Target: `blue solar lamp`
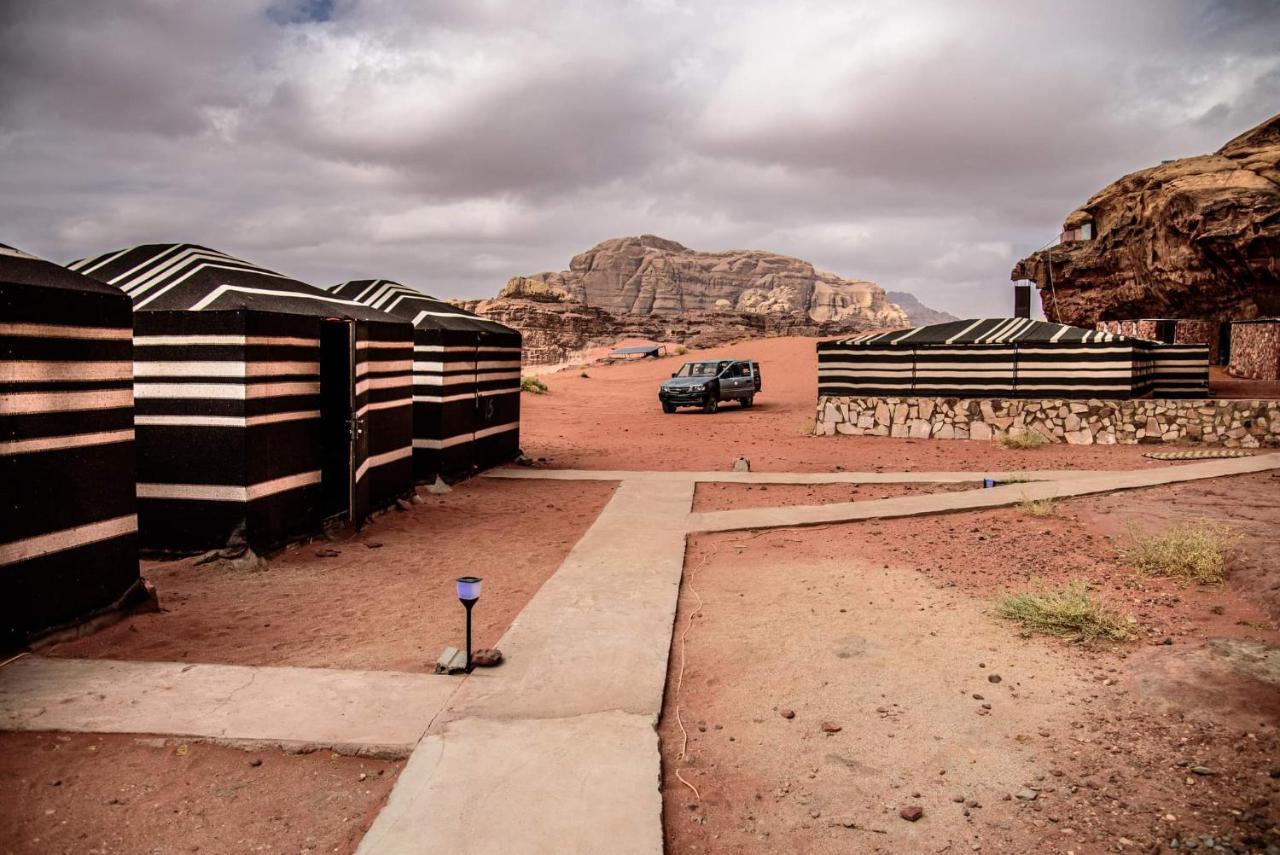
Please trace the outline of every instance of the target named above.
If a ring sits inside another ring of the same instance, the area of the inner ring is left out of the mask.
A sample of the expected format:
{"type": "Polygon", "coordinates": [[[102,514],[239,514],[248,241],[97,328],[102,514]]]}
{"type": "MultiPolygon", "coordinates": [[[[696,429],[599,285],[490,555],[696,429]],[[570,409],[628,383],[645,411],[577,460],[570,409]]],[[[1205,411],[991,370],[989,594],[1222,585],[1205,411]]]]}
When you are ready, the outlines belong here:
{"type": "Polygon", "coordinates": [[[464,576],[456,579],[456,587],[457,595],[466,610],[466,664],[465,671],[470,674],[473,670],[472,641],[472,610],[481,593],[482,579],[474,576],[464,576]]]}

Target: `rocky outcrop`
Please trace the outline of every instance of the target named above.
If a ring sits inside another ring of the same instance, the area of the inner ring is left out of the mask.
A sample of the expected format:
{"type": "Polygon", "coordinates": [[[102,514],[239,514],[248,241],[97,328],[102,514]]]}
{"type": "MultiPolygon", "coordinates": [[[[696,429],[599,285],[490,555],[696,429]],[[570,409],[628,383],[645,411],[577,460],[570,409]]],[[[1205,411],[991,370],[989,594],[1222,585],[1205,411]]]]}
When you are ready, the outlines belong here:
{"type": "Polygon", "coordinates": [[[913,295],[907,292],[895,291],[886,291],[886,298],[892,303],[897,305],[907,314],[910,326],[920,326],[952,322],[960,319],[948,312],[932,309],[924,305],[913,295]]]}
{"type": "Polygon", "coordinates": [[[1280,114],[1227,143],[1217,153],[1171,161],[1126,176],[1098,192],[1064,221],[1062,243],[1021,260],[1012,270],[1013,280],[1032,279],[1040,290],[1046,317],[1085,327],[1106,319],[1181,317],[1226,320],[1280,315],[1280,114]]]}
{"type": "Polygon", "coordinates": [[[817,270],[806,261],[769,252],[744,250],[709,253],[693,251],[674,241],[651,235],[610,239],[571,259],[569,271],[511,278],[499,297],[574,303],[622,315],[677,315],[691,311],[722,311],[803,318],[813,322],[844,322],[851,325],[902,326],[908,324],[907,314],[886,299],[884,291],[872,281],[846,279],[817,270]]]}
{"type": "Polygon", "coordinates": [[[523,357],[525,364],[540,365],[576,361],[589,348],[611,345],[624,338],[641,338],[695,347],[711,347],[753,337],[788,335],[831,336],[848,331],[848,325],[840,322],[816,322],[797,316],[714,310],[690,310],[678,315],[662,314],[641,315],[633,313],[617,314],[560,299],[537,299],[500,297],[495,299],[460,302],[461,306],[479,315],[521,330],[523,337],[523,357]]]}

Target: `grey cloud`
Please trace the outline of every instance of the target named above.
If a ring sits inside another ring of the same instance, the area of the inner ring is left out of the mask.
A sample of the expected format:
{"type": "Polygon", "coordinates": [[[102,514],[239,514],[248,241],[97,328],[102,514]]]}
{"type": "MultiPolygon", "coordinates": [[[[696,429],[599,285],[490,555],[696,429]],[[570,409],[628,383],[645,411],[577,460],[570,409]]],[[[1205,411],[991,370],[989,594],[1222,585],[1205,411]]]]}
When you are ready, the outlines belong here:
{"type": "Polygon", "coordinates": [[[0,140],[0,237],[61,260],[140,241],[193,239],[320,283],[370,275],[395,277],[448,297],[492,295],[510,275],[564,267],[570,255],[608,236],[652,231],[700,248],[758,247],[797,255],[842,275],[869,278],[960,314],[1005,312],[1011,260],[1049,240],[1065,214],[1118,175],[1172,157],[1208,151],[1271,114],[1280,103],[1279,10],[1275,2],[1057,3],[918,3],[902,10],[876,3],[685,2],[670,0],[569,4],[543,0],[406,4],[386,0],[238,0],[193,4],[124,0],[109,5],[48,1],[1,5],[0,140]]]}

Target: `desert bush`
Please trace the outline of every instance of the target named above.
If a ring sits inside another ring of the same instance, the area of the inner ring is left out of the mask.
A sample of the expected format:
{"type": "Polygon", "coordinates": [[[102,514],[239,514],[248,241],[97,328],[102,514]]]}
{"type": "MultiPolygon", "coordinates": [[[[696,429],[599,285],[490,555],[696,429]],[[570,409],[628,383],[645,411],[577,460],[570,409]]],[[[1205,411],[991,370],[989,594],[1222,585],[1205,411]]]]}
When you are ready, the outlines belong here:
{"type": "Polygon", "coordinates": [[[521,379],[521,391],[533,394],[546,394],[549,390],[548,386],[538,378],[533,376],[526,376],[521,379]]]}
{"type": "Polygon", "coordinates": [[[1019,502],[1018,507],[1021,512],[1030,516],[1037,517],[1047,517],[1053,515],[1056,511],[1057,499],[1050,497],[1039,499],[1024,498],[1019,502]]]}
{"type": "Polygon", "coordinates": [[[678,356],[682,356],[688,353],[688,348],[682,346],[678,346],[673,351],[674,355],[678,356]]]}
{"type": "Polygon", "coordinates": [[[801,434],[805,436],[814,436],[817,428],[817,424],[816,417],[810,416],[805,419],[801,427],[801,434]]]}
{"type": "Polygon", "coordinates": [[[1158,534],[1144,534],[1130,530],[1127,543],[1120,548],[1121,559],[1141,573],[1151,576],[1169,577],[1205,584],[1222,582],[1226,578],[1228,561],[1241,539],[1229,526],[1204,520],[1200,521],[1177,524],[1158,534]]]}
{"type": "Polygon", "coordinates": [[[1005,433],[999,441],[1003,447],[1013,449],[1033,449],[1041,447],[1050,442],[1044,435],[1033,429],[1025,429],[1016,433],[1012,432],[1005,433]]]}
{"type": "Polygon", "coordinates": [[[581,370],[579,376],[582,378],[588,378],[590,377],[589,373],[585,370],[581,370]]]}
{"type": "Polygon", "coordinates": [[[1078,580],[1058,589],[1040,589],[1017,594],[1006,595],[997,602],[996,613],[1001,618],[1019,623],[1029,631],[1084,640],[1125,640],[1133,636],[1129,619],[1106,609],[1090,598],[1086,582],[1078,580]]]}

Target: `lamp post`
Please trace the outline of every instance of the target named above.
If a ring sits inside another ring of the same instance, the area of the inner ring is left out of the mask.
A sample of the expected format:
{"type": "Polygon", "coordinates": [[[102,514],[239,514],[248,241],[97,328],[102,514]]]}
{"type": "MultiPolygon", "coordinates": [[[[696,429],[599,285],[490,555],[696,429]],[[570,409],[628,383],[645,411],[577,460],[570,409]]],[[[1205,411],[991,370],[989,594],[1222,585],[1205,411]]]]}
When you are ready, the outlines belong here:
{"type": "Polygon", "coordinates": [[[472,608],[480,597],[482,581],[480,577],[468,576],[456,578],[457,596],[466,609],[466,672],[471,673],[473,669],[472,644],[472,608]]]}

